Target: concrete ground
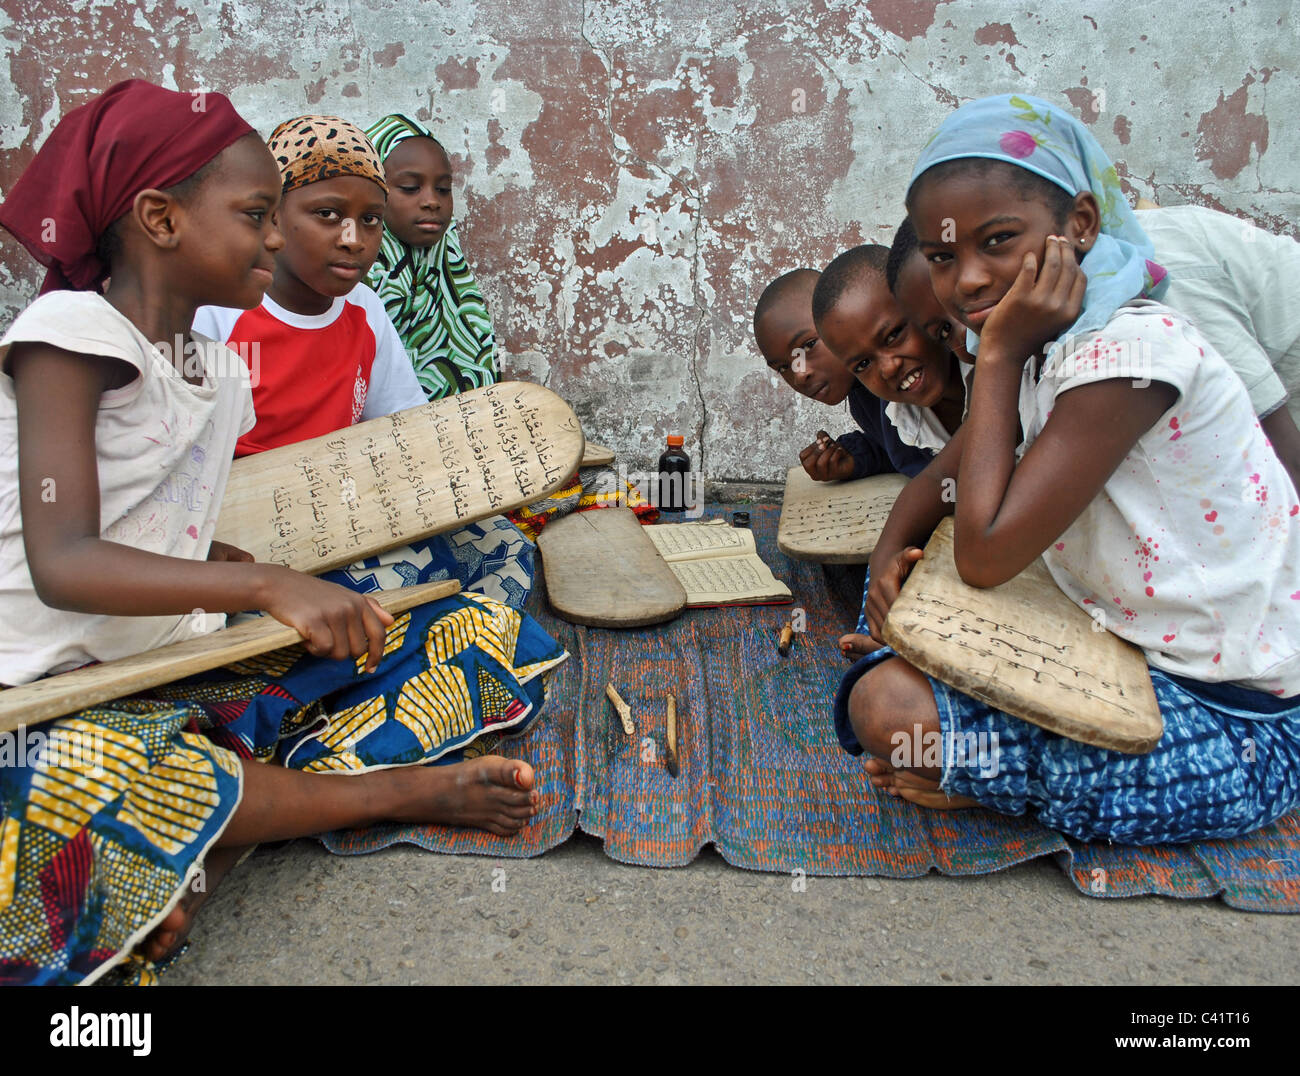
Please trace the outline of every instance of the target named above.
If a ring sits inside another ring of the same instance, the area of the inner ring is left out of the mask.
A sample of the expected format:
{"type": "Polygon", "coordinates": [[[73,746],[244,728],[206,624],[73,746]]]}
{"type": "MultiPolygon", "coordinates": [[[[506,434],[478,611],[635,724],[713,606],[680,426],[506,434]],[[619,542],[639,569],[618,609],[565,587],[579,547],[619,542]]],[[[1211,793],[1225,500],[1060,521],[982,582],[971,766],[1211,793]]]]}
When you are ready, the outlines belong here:
{"type": "Polygon", "coordinates": [[[931,875],[914,880],[808,878],[802,892],[790,876],[748,872],[730,866],[709,848],[686,869],[628,867],[606,857],[598,840],[579,835],[536,860],[507,860],[439,855],[406,846],[360,857],[335,857],[307,839],[259,851],[230,875],[203,908],[191,938],[192,950],[163,980],[170,984],[830,984],[1295,984],[1300,977],[1300,919],[1235,911],[1219,902],[1145,898],[1104,901],[1079,894],[1052,860],[1037,860],[997,874],[968,879],[931,875]]]}

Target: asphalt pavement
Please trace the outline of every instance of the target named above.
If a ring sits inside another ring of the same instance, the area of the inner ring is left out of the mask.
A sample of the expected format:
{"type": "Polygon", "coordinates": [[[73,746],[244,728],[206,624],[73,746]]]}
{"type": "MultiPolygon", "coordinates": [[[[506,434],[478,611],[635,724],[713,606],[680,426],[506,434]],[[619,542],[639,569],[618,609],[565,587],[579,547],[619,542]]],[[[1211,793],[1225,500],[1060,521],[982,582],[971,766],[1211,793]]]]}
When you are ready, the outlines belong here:
{"type": "Polygon", "coordinates": [[[1215,900],[1181,901],[1164,898],[1101,899],[1080,894],[1052,860],[1036,860],[996,874],[961,879],[933,874],[911,880],[799,877],[734,869],[709,847],[687,868],[661,869],[626,866],[606,857],[598,840],[579,834],[558,848],[530,861],[442,855],[407,846],[355,858],[334,856],[312,839],[261,849],[231,873],[199,913],[190,951],[163,980],[171,984],[984,984],[1294,984],[1300,975],[1300,923],[1296,917],[1242,912],[1215,900]]]}

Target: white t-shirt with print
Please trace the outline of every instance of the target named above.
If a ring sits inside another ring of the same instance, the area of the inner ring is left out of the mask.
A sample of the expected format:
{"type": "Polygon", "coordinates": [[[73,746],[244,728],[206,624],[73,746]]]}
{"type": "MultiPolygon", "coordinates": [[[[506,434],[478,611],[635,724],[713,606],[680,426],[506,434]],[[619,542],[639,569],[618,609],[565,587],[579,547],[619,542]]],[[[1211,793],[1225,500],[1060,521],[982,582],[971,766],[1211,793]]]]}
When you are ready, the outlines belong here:
{"type": "MultiPolygon", "coordinates": [[[[905,444],[929,450],[937,454],[946,446],[951,436],[931,408],[894,401],[886,404],[886,415],[897,430],[900,440],[905,444]]],[[[958,359],[958,371],[966,391],[966,405],[963,410],[963,422],[969,405],[970,383],[975,366],[958,359]]]]}
{"type": "Polygon", "coordinates": [[[1205,682],[1227,682],[1288,697],[1300,694],[1300,499],[1265,437],[1242,381],[1188,320],[1162,304],[1138,300],[1119,310],[1102,330],[1066,342],[1048,358],[1038,381],[1027,363],[1019,403],[1025,451],[1042,432],[1058,395],[1105,378],[1142,378],[1171,384],[1179,393],[1177,401],[1136,443],[1087,508],[1043,555],[1059,587],[1086,610],[1104,608],[1109,629],[1143,649],[1152,667],[1205,682]]]}
{"type": "MultiPolygon", "coordinates": [[[[203,385],[192,385],[129,321],[96,292],[57,291],[36,299],[0,339],[0,347],[23,341],[44,342],[75,353],[107,357],[129,363],[140,375],[125,386],[102,394],[94,429],[100,492],[100,532],[103,539],[155,553],[190,560],[207,558],[238,437],[253,426],[254,416],[247,372],[241,357],[215,341],[191,334],[199,350],[186,361],[202,362],[203,385]]],[[[0,373],[0,684],[16,685],[83,664],[127,656],[224,626],[224,616],[106,616],[50,608],[37,597],[24,550],[18,478],[17,408],[12,377],[0,373]]]]}

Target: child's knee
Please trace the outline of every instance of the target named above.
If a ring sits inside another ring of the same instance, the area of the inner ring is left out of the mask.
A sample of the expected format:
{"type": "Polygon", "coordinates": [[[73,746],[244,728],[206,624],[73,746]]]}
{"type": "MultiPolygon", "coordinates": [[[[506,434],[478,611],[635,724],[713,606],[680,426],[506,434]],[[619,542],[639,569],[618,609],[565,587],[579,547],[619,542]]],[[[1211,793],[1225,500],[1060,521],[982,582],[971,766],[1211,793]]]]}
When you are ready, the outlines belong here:
{"type": "Polygon", "coordinates": [[[854,685],[849,698],[849,718],[859,743],[869,754],[879,758],[889,758],[899,734],[913,736],[916,725],[920,724],[923,731],[938,730],[938,716],[932,691],[926,677],[901,658],[891,658],[875,666],[854,685]]]}

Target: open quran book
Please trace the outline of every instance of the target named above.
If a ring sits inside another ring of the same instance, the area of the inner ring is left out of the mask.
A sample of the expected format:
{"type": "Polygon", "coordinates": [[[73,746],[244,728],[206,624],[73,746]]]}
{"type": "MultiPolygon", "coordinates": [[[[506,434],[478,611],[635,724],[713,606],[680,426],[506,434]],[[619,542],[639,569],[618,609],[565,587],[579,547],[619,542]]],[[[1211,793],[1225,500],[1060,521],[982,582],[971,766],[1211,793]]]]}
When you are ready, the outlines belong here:
{"type": "Polygon", "coordinates": [[[792,592],[776,578],[757,553],[754,535],[746,528],[732,528],[725,520],[707,522],[653,525],[642,528],[687,591],[687,607],[751,604],[785,603],[792,601],[792,592]]]}

